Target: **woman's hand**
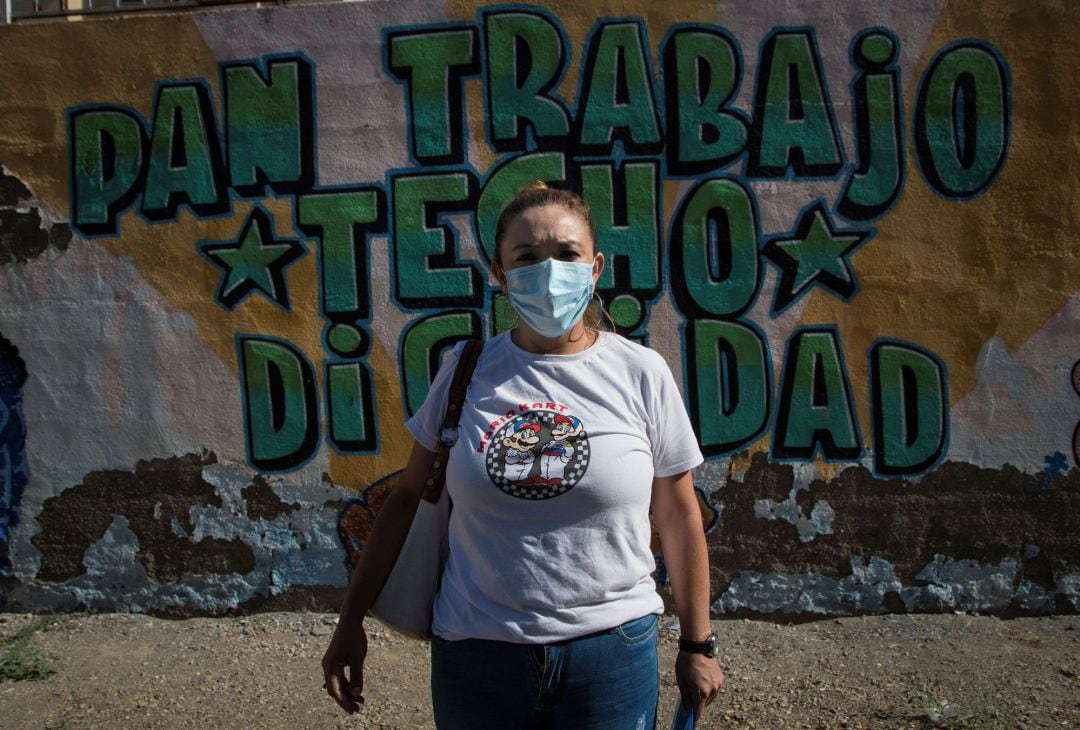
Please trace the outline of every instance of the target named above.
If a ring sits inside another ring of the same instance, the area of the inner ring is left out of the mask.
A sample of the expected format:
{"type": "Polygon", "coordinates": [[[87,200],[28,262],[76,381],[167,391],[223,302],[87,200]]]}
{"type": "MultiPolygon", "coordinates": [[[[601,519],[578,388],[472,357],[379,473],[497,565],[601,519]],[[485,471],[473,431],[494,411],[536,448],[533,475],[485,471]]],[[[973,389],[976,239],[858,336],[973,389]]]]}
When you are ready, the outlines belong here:
{"type": "MultiPolygon", "coordinates": [[[[662,548],[683,634],[693,640],[700,640],[711,633],[709,610],[710,590],[708,556],[700,509],[690,472],[653,479],[652,514],[661,538],[662,548]]],[[[717,660],[698,653],[680,651],[676,663],[676,679],[683,701],[694,708],[695,717],[700,717],[705,706],[716,697],[724,678],[717,660]]]]}
{"type": "Polygon", "coordinates": [[[684,704],[694,707],[694,718],[700,718],[705,707],[716,697],[724,680],[724,676],[717,660],[698,653],[680,651],[676,661],[676,680],[684,704]]]}
{"type": "Polygon", "coordinates": [[[351,714],[357,712],[364,699],[362,694],[363,686],[363,664],[366,657],[368,643],[366,633],[361,622],[348,622],[340,620],[322,660],[325,687],[329,695],[347,712],[351,714]],[[348,679],[345,672],[346,665],[349,669],[348,679]]]}
{"type": "Polygon", "coordinates": [[[363,665],[367,651],[367,637],[363,627],[363,619],[392,569],[410,528],[432,463],[437,455],[414,442],[412,453],[404,471],[380,510],[356,567],[352,573],[340,614],[339,623],[323,658],[324,689],[346,712],[355,713],[363,701],[363,665]]]}

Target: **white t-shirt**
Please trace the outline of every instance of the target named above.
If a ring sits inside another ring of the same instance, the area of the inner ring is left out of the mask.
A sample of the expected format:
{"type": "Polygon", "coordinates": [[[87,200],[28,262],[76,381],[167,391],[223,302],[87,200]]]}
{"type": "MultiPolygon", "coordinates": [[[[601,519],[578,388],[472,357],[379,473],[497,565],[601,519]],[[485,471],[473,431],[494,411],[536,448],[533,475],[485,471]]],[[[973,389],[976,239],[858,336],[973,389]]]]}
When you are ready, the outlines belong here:
{"type": "MultiPolygon", "coordinates": [[[[670,369],[659,354],[612,333],[603,333],[589,349],[570,355],[536,355],[518,348],[506,332],[487,341],[473,376],[447,469],[447,484],[453,505],[450,521],[450,555],[434,610],[433,633],[448,640],[478,638],[523,643],[549,643],[607,629],[643,615],[661,612],[663,605],[650,574],[654,570],[649,513],[653,478],[675,475],[700,464],[703,459],[670,369]]],[[[458,345],[438,372],[423,406],[405,425],[421,445],[437,451],[439,431],[446,407],[448,386],[463,346],[458,345]]]]}

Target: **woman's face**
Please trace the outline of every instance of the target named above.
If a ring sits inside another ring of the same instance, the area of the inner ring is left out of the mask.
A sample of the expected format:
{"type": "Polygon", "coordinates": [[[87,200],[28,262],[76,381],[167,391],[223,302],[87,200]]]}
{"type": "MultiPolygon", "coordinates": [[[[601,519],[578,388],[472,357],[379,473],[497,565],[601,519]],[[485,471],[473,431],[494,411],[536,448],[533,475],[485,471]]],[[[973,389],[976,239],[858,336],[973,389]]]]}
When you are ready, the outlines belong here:
{"type": "Polygon", "coordinates": [[[494,275],[505,291],[506,283],[503,271],[538,263],[550,258],[575,263],[592,264],[594,285],[602,271],[604,263],[603,255],[595,251],[595,243],[584,220],[574,211],[558,203],[527,208],[510,221],[499,245],[497,258],[492,267],[494,275]]]}

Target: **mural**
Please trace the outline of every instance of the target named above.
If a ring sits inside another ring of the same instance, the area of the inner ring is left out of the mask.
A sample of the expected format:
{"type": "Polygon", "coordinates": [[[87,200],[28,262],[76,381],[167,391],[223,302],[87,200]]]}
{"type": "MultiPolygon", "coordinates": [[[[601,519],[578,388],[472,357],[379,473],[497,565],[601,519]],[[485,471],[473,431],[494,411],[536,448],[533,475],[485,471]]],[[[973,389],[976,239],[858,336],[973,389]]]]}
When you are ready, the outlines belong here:
{"type": "Polygon", "coordinates": [[[22,400],[22,389],[27,377],[25,366],[12,344],[0,335],[0,577],[9,578],[12,574],[12,565],[9,549],[11,533],[18,525],[20,501],[28,480],[25,446],[26,432],[22,400]]]}
{"type": "MultiPolygon", "coordinates": [[[[493,5],[397,2],[252,9],[0,28],[0,57],[12,72],[0,82],[0,327],[26,380],[3,391],[0,445],[18,467],[3,484],[6,605],[41,610],[82,606],[182,614],[268,606],[332,607],[411,446],[402,422],[420,406],[446,351],[461,338],[493,336],[515,320],[489,275],[497,213],[518,188],[537,179],[581,192],[591,207],[607,262],[598,290],[619,332],[661,352],[675,371],[708,463],[694,474],[713,563],[713,609],[718,616],[957,610],[1040,613],[1080,611],[1080,379],[1080,283],[1070,231],[1077,176],[1055,147],[1068,138],[1074,79],[1063,72],[1079,49],[1063,32],[1077,11],[995,3],[976,19],[958,2],[800,6],[763,1],[750,12],[723,2],[627,3],[624,16],[602,18],[575,4],[493,5]],[[44,79],[28,59],[42,42],[70,54],[69,76],[44,79]]],[[[557,499],[568,472],[587,467],[587,427],[552,404],[533,404],[547,419],[526,424],[513,412],[490,428],[492,488],[557,499]],[[514,462],[518,440],[532,435],[548,446],[534,465],[514,462]]]]}

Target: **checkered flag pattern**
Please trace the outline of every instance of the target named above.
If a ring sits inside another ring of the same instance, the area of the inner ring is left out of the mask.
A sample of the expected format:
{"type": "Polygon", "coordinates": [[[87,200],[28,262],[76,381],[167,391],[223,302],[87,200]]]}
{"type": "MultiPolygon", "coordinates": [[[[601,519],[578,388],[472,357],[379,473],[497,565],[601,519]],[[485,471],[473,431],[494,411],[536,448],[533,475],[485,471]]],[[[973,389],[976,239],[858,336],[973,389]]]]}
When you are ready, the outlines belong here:
{"type": "Polygon", "coordinates": [[[507,466],[506,457],[508,448],[502,441],[517,432],[517,425],[523,422],[540,426],[539,441],[529,448],[536,462],[545,457],[534,449],[553,440],[552,435],[558,413],[551,411],[531,411],[522,415],[500,428],[491,440],[486,451],[485,462],[486,470],[493,483],[503,492],[517,498],[536,501],[557,497],[567,492],[575,486],[586,472],[590,456],[590,451],[587,433],[581,429],[578,420],[578,431],[565,441],[572,453],[558,482],[554,482],[555,476],[549,482],[537,474],[536,467],[531,466],[519,479],[509,479],[506,475],[507,466]]]}

